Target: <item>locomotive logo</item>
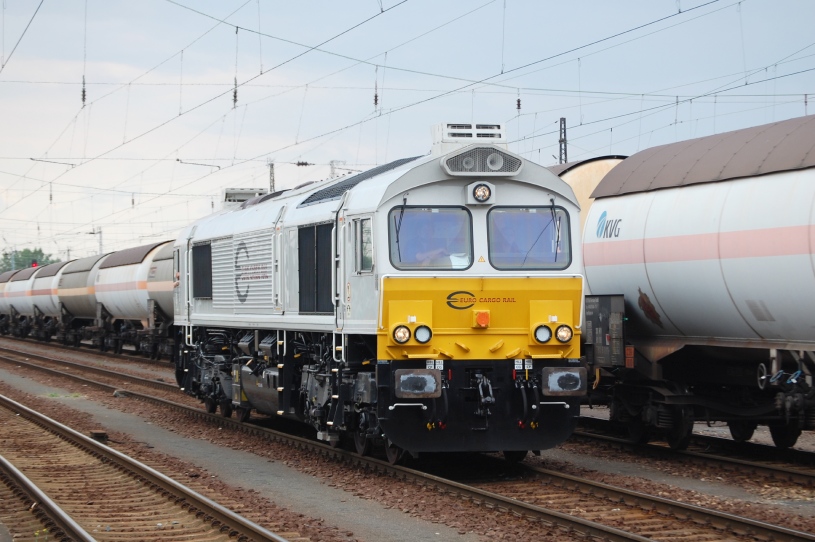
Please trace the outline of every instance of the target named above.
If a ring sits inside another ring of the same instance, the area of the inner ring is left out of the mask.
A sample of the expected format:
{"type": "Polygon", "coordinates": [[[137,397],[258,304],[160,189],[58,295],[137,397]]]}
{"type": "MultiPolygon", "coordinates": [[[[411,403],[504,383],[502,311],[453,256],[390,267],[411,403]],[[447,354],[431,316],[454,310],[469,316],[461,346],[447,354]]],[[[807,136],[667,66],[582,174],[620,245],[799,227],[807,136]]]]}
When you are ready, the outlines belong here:
{"type": "Polygon", "coordinates": [[[620,234],[620,226],[622,219],[608,219],[606,211],[603,211],[598,221],[596,232],[598,238],[617,238],[620,234]]]}
{"type": "MultiPolygon", "coordinates": [[[[248,296],[249,286],[247,283],[245,289],[242,293],[241,291],[239,283],[242,277],[242,273],[235,273],[235,288],[238,299],[241,303],[245,303],[248,296]]],[[[243,252],[248,260],[249,254],[245,243],[241,242],[238,246],[235,253],[235,266],[236,270],[240,269],[239,262],[238,264],[240,255],[243,252]]]]}
{"type": "Polygon", "coordinates": [[[447,305],[451,308],[458,310],[465,310],[475,305],[476,299],[475,295],[466,291],[457,291],[447,295],[447,305]]]}
{"type": "Polygon", "coordinates": [[[639,307],[650,321],[661,328],[665,328],[661,322],[661,317],[647,295],[638,288],[639,295],[638,302],[639,307]]]}

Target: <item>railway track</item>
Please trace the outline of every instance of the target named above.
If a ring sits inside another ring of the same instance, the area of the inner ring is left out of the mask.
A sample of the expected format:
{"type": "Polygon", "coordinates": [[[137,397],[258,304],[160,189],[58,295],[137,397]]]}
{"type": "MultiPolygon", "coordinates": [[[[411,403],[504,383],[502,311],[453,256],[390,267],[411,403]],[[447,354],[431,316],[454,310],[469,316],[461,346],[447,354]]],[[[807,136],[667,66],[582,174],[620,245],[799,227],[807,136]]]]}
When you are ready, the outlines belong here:
{"type": "MultiPolygon", "coordinates": [[[[180,410],[190,417],[314,452],[373,471],[402,479],[494,509],[501,510],[532,521],[541,522],[567,533],[577,533],[596,540],[749,540],[757,538],[771,540],[815,540],[813,535],[639,493],[609,486],[534,467],[524,466],[527,471],[522,480],[466,484],[428,473],[391,465],[385,462],[270,429],[206,413],[201,408],[193,408],[134,392],[127,392],[131,398],[155,403],[166,409],[180,410]]],[[[82,379],[110,391],[115,387],[82,379]]]]}
{"type": "Polygon", "coordinates": [[[0,420],[5,436],[0,443],[0,453],[28,479],[17,477],[17,482],[27,494],[35,496],[38,508],[42,504],[52,523],[52,536],[56,539],[125,541],[166,538],[196,540],[270,540],[282,542],[284,538],[232,512],[158,472],[122,454],[7,398],[0,396],[0,420]],[[57,506],[45,506],[47,495],[57,506]]]}
{"type": "Polygon", "coordinates": [[[715,464],[725,472],[732,472],[794,483],[804,487],[815,488],[815,454],[799,450],[779,449],[773,446],[751,443],[739,443],[727,439],[694,434],[688,449],[682,451],[674,450],[659,444],[635,444],[628,440],[617,436],[612,424],[606,420],[586,417],[580,419],[581,429],[575,432],[573,438],[597,441],[601,441],[609,446],[677,462],[715,464]]]}

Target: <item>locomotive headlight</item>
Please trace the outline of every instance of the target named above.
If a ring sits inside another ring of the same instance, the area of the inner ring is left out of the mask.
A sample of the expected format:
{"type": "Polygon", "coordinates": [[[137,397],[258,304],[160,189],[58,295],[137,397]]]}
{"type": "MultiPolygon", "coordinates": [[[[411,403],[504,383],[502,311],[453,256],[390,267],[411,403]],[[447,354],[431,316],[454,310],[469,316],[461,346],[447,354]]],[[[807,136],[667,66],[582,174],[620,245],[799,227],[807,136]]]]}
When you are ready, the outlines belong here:
{"type": "Polygon", "coordinates": [[[423,325],[416,328],[414,333],[414,337],[416,341],[422,344],[426,343],[431,339],[432,335],[432,330],[427,326],[423,325]]]}
{"type": "Polygon", "coordinates": [[[401,325],[395,328],[393,332],[393,337],[396,342],[400,344],[404,344],[410,339],[411,333],[409,328],[405,326],[401,325]]]}
{"type": "Polygon", "coordinates": [[[489,169],[493,171],[498,171],[503,167],[504,163],[504,158],[500,154],[496,153],[491,153],[487,158],[486,162],[489,169]]]}
{"type": "Polygon", "coordinates": [[[534,336],[537,341],[541,343],[545,343],[552,339],[552,332],[549,326],[541,325],[536,328],[534,332],[534,336]]]}
{"type": "Polygon", "coordinates": [[[475,165],[475,160],[472,156],[468,156],[464,158],[463,159],[461,163],[462,168],[466,170],[472,170],[475,165]]]}
{"type": "Polygon", "coordinates": [[[474,199],[480,203],[482,203],[490,199],[491,195],[491,190],[489,186],[485,184],[477,184],[473,189],[473,195],[474,199]]]}
{"type": "Polygon", "coordinates": [[[556,333],[556,337],[559,342],[565,343],[571,340],[573,336],[573,331],[568,325],[562,325],[557,328],[556,333]]]}

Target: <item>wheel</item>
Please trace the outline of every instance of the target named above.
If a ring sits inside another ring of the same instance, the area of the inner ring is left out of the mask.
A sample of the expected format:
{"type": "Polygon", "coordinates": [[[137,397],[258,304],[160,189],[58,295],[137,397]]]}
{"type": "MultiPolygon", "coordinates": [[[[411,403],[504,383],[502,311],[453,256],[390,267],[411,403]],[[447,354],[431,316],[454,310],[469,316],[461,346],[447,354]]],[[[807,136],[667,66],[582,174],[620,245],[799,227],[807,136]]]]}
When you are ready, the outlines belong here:
{"type": "Polygon", "coordinates": [[[667,437],[667,442],[672,450],[683,450],[687,448],[690,442],[692,435],[693,428],[692,411],[685,407],[678,407],[674,409],[673,416],[674,426],[668,430],[667,437]]]}
{"type": "Polygon", "coordinates": [[[404,450],[401,448],[393,444],[389,439],[385,439],[385,453],[387,461],[391,464],[395,465],[402,461],[404,454],[404,450]]]}
{"type": "Polygon", "coordinates": [[[788,448],[795,445],[799,436],[800,436],[802,431],[800,428],[787,425],[772,425],[769,427],[773,443],[779,448],[788,448]]]}
{"type": "Polygon", "coordinates": [[[204,404],[205,409],[207,413],[212,414],[216,412],[218,404],[217,403],[212,397],[205,399],[204,404]]]}
{"type": "Polygon", "coordinates": [[[220,408],[221,416],[225,418],[231,418],[233,409],[231,401],[227,400],[222,400],[219,404],[220,408]]]}
{"type": "Polygon", "coordinates": [[[243,407],[237,407],[235,410],[237,418],[239,422],[243,423],[247,422],[250,418],[251,414],[251,408],[243,407]]]}
{"type": "Polygon", "coordinates": [[[629,440],[637,444],[646,444],[650,439],[650,428],[638,417],[630,419],[627,425],[628,434],[629,436],[629,440]]]}
{"type": "Polygon", "coordinates": [[[757,422],[750,420],[732,420],[727,423],[733,440],[739,443],[749,441],[752,437],[757,426],[757,422]]]}
{"type": "Polygon", "coordinates": [[[354,441],[356,452],[361,456],[366,456],[370,454],[371,446],[371,439],[367,439],[365,432],[359,430],[354,432],[354,441]]]}
{"type": "Polygon", "coordinates": [[[505,459],[507,461],[510,463],[517,463],[523,461],[528,454],[528,450],[522,450],[520,451],[515,450],[511,451],[504,451],[502,452],[505,459]]]}

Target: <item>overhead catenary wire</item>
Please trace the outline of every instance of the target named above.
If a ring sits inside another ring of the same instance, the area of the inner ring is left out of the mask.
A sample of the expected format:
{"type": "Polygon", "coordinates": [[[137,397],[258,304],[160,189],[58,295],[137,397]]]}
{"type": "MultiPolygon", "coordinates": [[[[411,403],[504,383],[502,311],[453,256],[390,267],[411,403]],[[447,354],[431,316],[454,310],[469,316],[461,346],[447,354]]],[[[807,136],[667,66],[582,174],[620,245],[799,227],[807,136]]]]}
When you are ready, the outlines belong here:
{"type": "MultiPolygon", "coordinates": [[[[242,85],[256,79],[261,76],[282,66],[328,43],[369,22],[382,14],[392,10],[408,1],[409,0],[403,0],[395,5],[348,28],[301,53],[281,62],[265,71],[261,74],[254,76],[240,84],[242,85]]],[[[83,165],[112,152],[165,126],[182,115],[179,115],[169,119],[133,137],[120,145],[115,146],[94,157],[86,160],[79,165],[83,165]]],[[[185,111],[183,114],[187,114],[204,106],[218,99],[227,92],[224,92],[210,98],[185,111]]],[[[0,210],[0,215],[26,198],[24,197],[0,210]]],[[[157,67],[167,62],[168,59],[139,77],[141,77],[153,70],[157,67]]],[[[190,9],[172,0],[167,1],[185,8],[190,9]]],[[[247,0],[238,10],[232,11],[235,13],[252,0],[247,0]]],[[[61,174],[51,181],[56,181],[64,175],[61,174]]],[[[90,118],[89,113],[89,106],[86,121],[90,118]]],[[[87,148],[83,152],[84,156],[87,156],[87,148]]],[[[201,39],[200,35],[193,43],[201,39]]],[[[219,20],[219,24],[225,22],[219,20]]],[[[93,102],[88,105],[93,106],[93,102]]],[[[204,35],[209,32],[208,30],[204,35]]],[[[171,58],[177,55],[173,55],[171,58]]]]}
{"type": "MultiPolygon", "coordinates": [[[[474,89],[469,91],[473,97],[474,100],[474,89]]],[[[533,126],[533,132],[535,132],[537,131],[536,126],[533,126]]],[[[299,133],[297,139],[298,141],[299,139],[299,133]]],[[[107,159],[107,157],[103,157],[103,159],[107,159]]],[[[799,95],[799,100],[800,98],[800,93],[799,95]]],[[[530,113],[532,112],[528,113],[526,114],[532,114],[530,113]]],[[[384,75],[384,71],[383,69],[383,73],[384,75]]],[[[384,80],[384,76],[383,74],[383,78],[384,80]]],[[[582,96],[582,92],[580,95],[582,96]]],[[[298,126],[298,130],[299,132],[299,128],[298,126]]],[[[672,98],[673,100],[673,95],[672,98]]],[[[301,113],[302,115],[302,110],[301,113]]],[[[393,117],[388,117],[391,118],[393,117]]],[[[112,157],[111,159],[113,159],[112,157]]],[[[390,120],[389,121],[390,123],[390,120]]],[[[234,156],[233,157],[234,159],[234,156]]]]}
{"type": "MultiPolygon", "coordinates": [[[[45,0],[41,0],[34,13],[15,44],[8,56],[0,66],[0,74],[2,73],[14,53],[31,25],[31,24],[39,11],[44,1],[45,0]]],[[[5,9],[4,12],[5,15],[5,9]]],[[[5,32],[4,35],[5,38],[5,32]]]]}
{"type": "MultiPolygon", "coordinates": [[[[297,144],[312,140],[324,137],[344,130],[350,127],[360,125],[370,120],[370,118],[368,118],[346,126],[325,132],[317,136],[301,141],[297,137],[297,144]]],[[[637,29],[674,16],[675,15],[669,15],[671,16],[664,17],[650,23],[647,23],[626,31],[621,32],[596,41],[592,42],[592,44],[601,42],[610,39],[617,36],[622,35],[637,29]]],[[[412,107],[419,104],[449,94],[452,91],[448,91],[439,95],[394,109],[389,110],[388,113],[390,115],[397,111],[403,110],[409,107],[412,107]]],[[[562,53],[536,61],[514,69],[510,71],[512,71],[545,61],[545,60],[561,56],[569,51],[566,52],[562,53]]],[[[698,9],[707,5],[714,3],[719,0],[714,0],[707,3],[696,7],[691,9],[698,9]]],[[[592,45],[588,44],[583,46],[570,50],[572,51],[577,50],[592,45]]],[[[276,151],[291,147],[293,145],[289,145],[281,148],[276,151]]],[[[490,78],[482,79],[480,82],[496,77],[498,74],[490,78]]],[[[266,156],[271,153],[265,153],[259,156],[266,156]]]]}

